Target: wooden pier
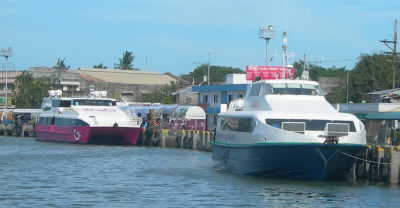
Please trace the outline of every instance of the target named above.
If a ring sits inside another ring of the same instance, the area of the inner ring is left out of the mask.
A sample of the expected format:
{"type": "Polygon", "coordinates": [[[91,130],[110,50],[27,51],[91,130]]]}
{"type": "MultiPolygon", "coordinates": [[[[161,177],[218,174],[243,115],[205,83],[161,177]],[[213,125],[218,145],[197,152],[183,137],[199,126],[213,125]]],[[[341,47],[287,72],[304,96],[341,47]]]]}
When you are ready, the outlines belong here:
{"type": "Polygon", "coordinates": [[[34,129],[33,124],[31,124],[21,123],[20,126],[16,126],[15,124],[0,124],[0,135],[7,136],[29,137],[35,137],[34,129]]]}

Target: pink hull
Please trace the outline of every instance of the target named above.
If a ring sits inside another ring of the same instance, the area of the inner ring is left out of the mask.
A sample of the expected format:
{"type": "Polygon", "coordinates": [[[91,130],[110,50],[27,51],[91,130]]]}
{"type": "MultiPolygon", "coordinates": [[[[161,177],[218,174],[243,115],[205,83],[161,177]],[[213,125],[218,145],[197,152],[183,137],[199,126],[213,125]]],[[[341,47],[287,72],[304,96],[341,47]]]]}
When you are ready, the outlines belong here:
{"type": "Polygon", "coordinates": [[[97,143],[120,144],[136,144],[138,139],[141,134],[143,129],[139,127],[101,127],[79,126],[75,126],[71,127],[65,126],[43,125],[37,124],[35,127],[36,136],[36,140],[41,141],[51,141],[73,143],[97,143]]]}

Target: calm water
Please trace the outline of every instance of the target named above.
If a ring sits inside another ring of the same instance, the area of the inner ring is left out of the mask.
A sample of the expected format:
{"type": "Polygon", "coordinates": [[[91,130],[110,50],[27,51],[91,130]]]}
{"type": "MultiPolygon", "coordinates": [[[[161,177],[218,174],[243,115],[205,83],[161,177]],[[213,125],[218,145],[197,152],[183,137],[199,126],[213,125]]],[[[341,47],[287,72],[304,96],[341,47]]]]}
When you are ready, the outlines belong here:
{"type": "Polygon", "coordinates": [[[234,174],[213,169],[212,164],[211,153],[205,152],[163,148],[151,148],[132,146],[116,146],[84,145],[38,142],[31,138],[0,137],[0,207],[9,207],[121,207],[235,207],[248,206],[263,207],[267,206],[278,207],[350,207],[359,206],[382,207],[397,207],[400,203],[400,186],[366,181],[354,183],[346,182],[305,182],[281,180],[274,180],[234,174]]]}

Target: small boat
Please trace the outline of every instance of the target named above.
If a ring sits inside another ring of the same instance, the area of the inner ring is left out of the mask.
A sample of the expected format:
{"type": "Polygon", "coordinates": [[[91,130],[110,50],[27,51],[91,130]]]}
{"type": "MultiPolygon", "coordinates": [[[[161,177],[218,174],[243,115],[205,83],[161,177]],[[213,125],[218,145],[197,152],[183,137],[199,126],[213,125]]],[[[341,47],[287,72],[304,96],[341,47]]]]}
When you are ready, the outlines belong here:
{"type": "Polygon", "coordinates": [[[82,97],[62,97],[62,90],[53,90],[49,91],[49,97],[43,99],[42,106],[43,112],[37,116],[37,121],[35,127],[36,141],[49,141],[73,143],[117,144],[135,144],[142,133],[141,123],[142,119],[137,117],[135,113],[121,110],[116,105],[116,100],[112,98],[106,98],[106,91],[95,91],[91,87],[89,95],[82,97]]]}

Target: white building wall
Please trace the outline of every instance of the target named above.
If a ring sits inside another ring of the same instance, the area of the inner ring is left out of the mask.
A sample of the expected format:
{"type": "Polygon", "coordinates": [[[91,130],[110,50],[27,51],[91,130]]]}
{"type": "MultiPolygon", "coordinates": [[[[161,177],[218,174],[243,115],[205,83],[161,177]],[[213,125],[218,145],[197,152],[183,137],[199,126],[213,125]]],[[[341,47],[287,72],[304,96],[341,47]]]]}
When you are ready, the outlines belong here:
{"type": "Polygon", "coordinates": [[[246,84],[250,82],[246,80],[246,74],[227,74],[226,77],[226,84],[246,84]]]}

